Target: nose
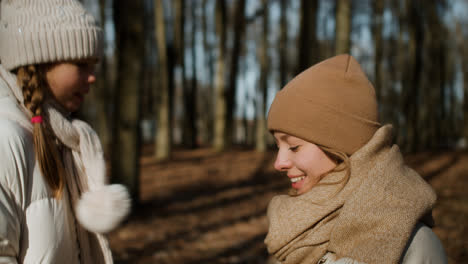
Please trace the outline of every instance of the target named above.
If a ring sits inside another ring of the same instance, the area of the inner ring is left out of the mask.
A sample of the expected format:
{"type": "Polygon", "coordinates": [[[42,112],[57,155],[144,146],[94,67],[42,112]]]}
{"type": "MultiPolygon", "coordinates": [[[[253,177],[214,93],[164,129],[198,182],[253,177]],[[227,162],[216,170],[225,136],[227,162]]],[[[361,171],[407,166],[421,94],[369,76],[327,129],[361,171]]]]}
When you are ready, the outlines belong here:
{"type": "Polygon", "coordinates": [[[276,159],[274,164],[274,168],[279,171],[285,171],[291,168],[292,164],[292,163],[288,156],[280,151],[278,151],[276,159]]]}
{"type": "Polygon", "coordinates": [[[93,63],[89,63],[84,67],[82,72],[85,76],[87,82],[90,84],[94,83],[96,80],[96,72],[95,67],[97,66],[93,63]]]}
{"type": "Polygon", "coordinates": [[[93,83],[96,81],[96,76],[94,72],[95,71],[90,71],[92,72],[89,72],[87,79],[88,83],[92,84],[93,83]]]}

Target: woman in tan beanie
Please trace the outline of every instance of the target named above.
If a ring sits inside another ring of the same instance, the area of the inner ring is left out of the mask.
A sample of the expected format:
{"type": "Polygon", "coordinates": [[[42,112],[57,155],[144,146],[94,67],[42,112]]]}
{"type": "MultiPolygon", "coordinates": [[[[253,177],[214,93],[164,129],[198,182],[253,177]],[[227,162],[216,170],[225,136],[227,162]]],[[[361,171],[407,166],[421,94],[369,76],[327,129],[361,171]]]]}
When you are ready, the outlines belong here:
{"type": "Polygon", "coordinates": [[[351,55],[339,55],[317,64],[298,75],[277,94],[271,106],[268,117],[268,127],[274,136],[279,150],[274,167],[291,178],[292,188],[290,195],[280,195],[273,198],[268,209],[269,229],[265,242],[270,253],[282,264],[310,263],[446,263],[446,257],[440,241],[430,228],[433,224],[431,212],[436,199],[434,191],[416,172],[405,166],[398,146],[392,144],[392,125],[381,126],[378,122],[377,105],[374,89],[356,60],[351,55]]]}
{"type": "Polygon", "coordinates": [[[112,263],[112,256],[106,240],[103,234],[113,229],[128,214],[130,203],[126,189],[121,185],[107,185],[102,148],[95,132],[85,122],[70,118],[70,114],[79,108],[91,85],[95,80],[94,65],[99,58],[102,32],[91,16],[77,0],[0,0],[0,214],[0,263],[112,263]]]}

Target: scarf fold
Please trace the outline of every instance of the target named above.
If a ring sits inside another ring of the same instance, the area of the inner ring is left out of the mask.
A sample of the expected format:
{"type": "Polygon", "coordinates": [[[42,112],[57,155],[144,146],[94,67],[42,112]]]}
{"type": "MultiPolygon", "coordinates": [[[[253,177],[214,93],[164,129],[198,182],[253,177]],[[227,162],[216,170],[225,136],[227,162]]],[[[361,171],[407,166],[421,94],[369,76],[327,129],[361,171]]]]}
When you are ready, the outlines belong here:
{"type": "MultiPolygon", "coordinates": [[[[405,165],[399,148],[391,144],[392,134],[392,125],[387,125],[380,128],[369,142],[350,157],[351,175],[347,184],[342,189],[340,184],[326,185],[321,184],[336,182],[345,176],[346,171],[329,173],[319,184],[303,195],[294,197],[283,195],[274,197],[268,207],[269,230],[265,242],[270,253],[285,264],[300,263],[315,263],[328,252],[335,253],[338,258],[346,258],[365,263],[397,263],[400,259],[406,244],[416,223],[424,220],[425,215],[430,214],[436,199],[434,191],[417,173],[405,165]]],[[[431,225],[431,220],[425,223],[431,225]]]]}
{"type": "MultiPolygon", "coordinates": [[[[85,244],[94,241],[102,248],[108,248],[105,238],[99,234],[108,232],[113,229],[128,215],[131,202],[127,191],[124,186],[116,184],[107,185],[106,170],[103,152],[99,138],[93,129],[85,122],[78,120],[70,120],[52,103],[44,103],[45,116],[49,119],[50,126],[60,142],[66,147],[64,153],[64,165],[67,172],[67,182],[72,202],[72,206],[78,221],[87,230],[97,234],[94,238],[87,238],[85,244]]],[[[23,95],[21,89],[17,84],[16,76],[8,71],[0,64],[0,81],[5,83],[0,85],[0,96],[10,96],[17,99],[19,109],[23,112],[23,114],[13,111],[0,114],[15,121],[32,133],[33,127],[30,121],[32,115],[23,103],[23,95]]],[[[92,260],[93,250],[85,247],[82,251],[84,259],[92,260]]],[[[113,262],[110,254],[104,257],[106,263],[113,262]]],[[[80,240],[85,240],[85,235],[78,233],[80,240]]]]}

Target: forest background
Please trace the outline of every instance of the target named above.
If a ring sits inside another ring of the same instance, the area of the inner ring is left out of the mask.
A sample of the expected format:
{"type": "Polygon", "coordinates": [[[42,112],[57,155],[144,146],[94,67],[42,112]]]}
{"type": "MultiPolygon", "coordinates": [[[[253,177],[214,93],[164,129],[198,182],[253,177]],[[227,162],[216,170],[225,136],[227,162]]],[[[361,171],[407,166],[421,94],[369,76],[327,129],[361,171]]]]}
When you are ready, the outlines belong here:
{"type": "Polygon", "coordinates": [[[360,62],[376,89],[381,123],[393,123],[396,142],[404,152],[408,160],[434,187],[441,198],[439,215],[449,207],[460,221],[441,228],[437,234],[441,236],[453,264],[468,257],[468,207],[468,197],[457,193],[458,188],[468,187],[468,169],[459,164],[467,163],[468,109],[468,0],[251,0],[81,0],[98,19],[105,31],[104,56],[97,69],[98,80],[78,115],[96,128],[104,146],[112,181],[126,184],[134,200],[134,210],[124,226],[110,236],[117,263],[266,263],[267,257],[263,243],[266,223],[264,216],[269,198],[287,188],[287,184],[270,169],[274,154],[272,138],[266,128],[266,115],[275,93],[297,74],[318,62],[337,54],[350,53],[360,62]],[[237,210],[247,210],[244,216],[211,225],[198,224],[209,219],[215,209],[219,220],[237,210]],[[222,236],[207,242],[200,237],[215,230],[231,238],[237,233],[249,238],[220,246],[227,238],[222,236]],[[176,215],[182,216],[180,228],[171,230],[176,215]],[[234,206],[248,200],[249,209],[234,206]],[[195,254],[185,255],[188,246],[195,254]],[[192,216],[192,223],[184,222],[192,216]],[[453,203],[462,207],[452,208],[453,203]]]}

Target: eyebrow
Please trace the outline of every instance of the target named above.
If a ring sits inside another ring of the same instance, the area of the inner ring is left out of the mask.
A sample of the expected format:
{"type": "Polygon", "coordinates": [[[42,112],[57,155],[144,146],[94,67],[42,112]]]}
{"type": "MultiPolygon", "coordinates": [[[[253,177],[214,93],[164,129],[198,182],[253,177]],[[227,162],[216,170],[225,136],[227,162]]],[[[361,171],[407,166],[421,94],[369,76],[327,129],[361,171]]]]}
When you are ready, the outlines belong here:
{"type": "Polygon", "coordinates": [[[282,140],[286,141],[290,136],[291,135],[283,134],[285,135],[281,135],[279,138],[282,140]]]}

